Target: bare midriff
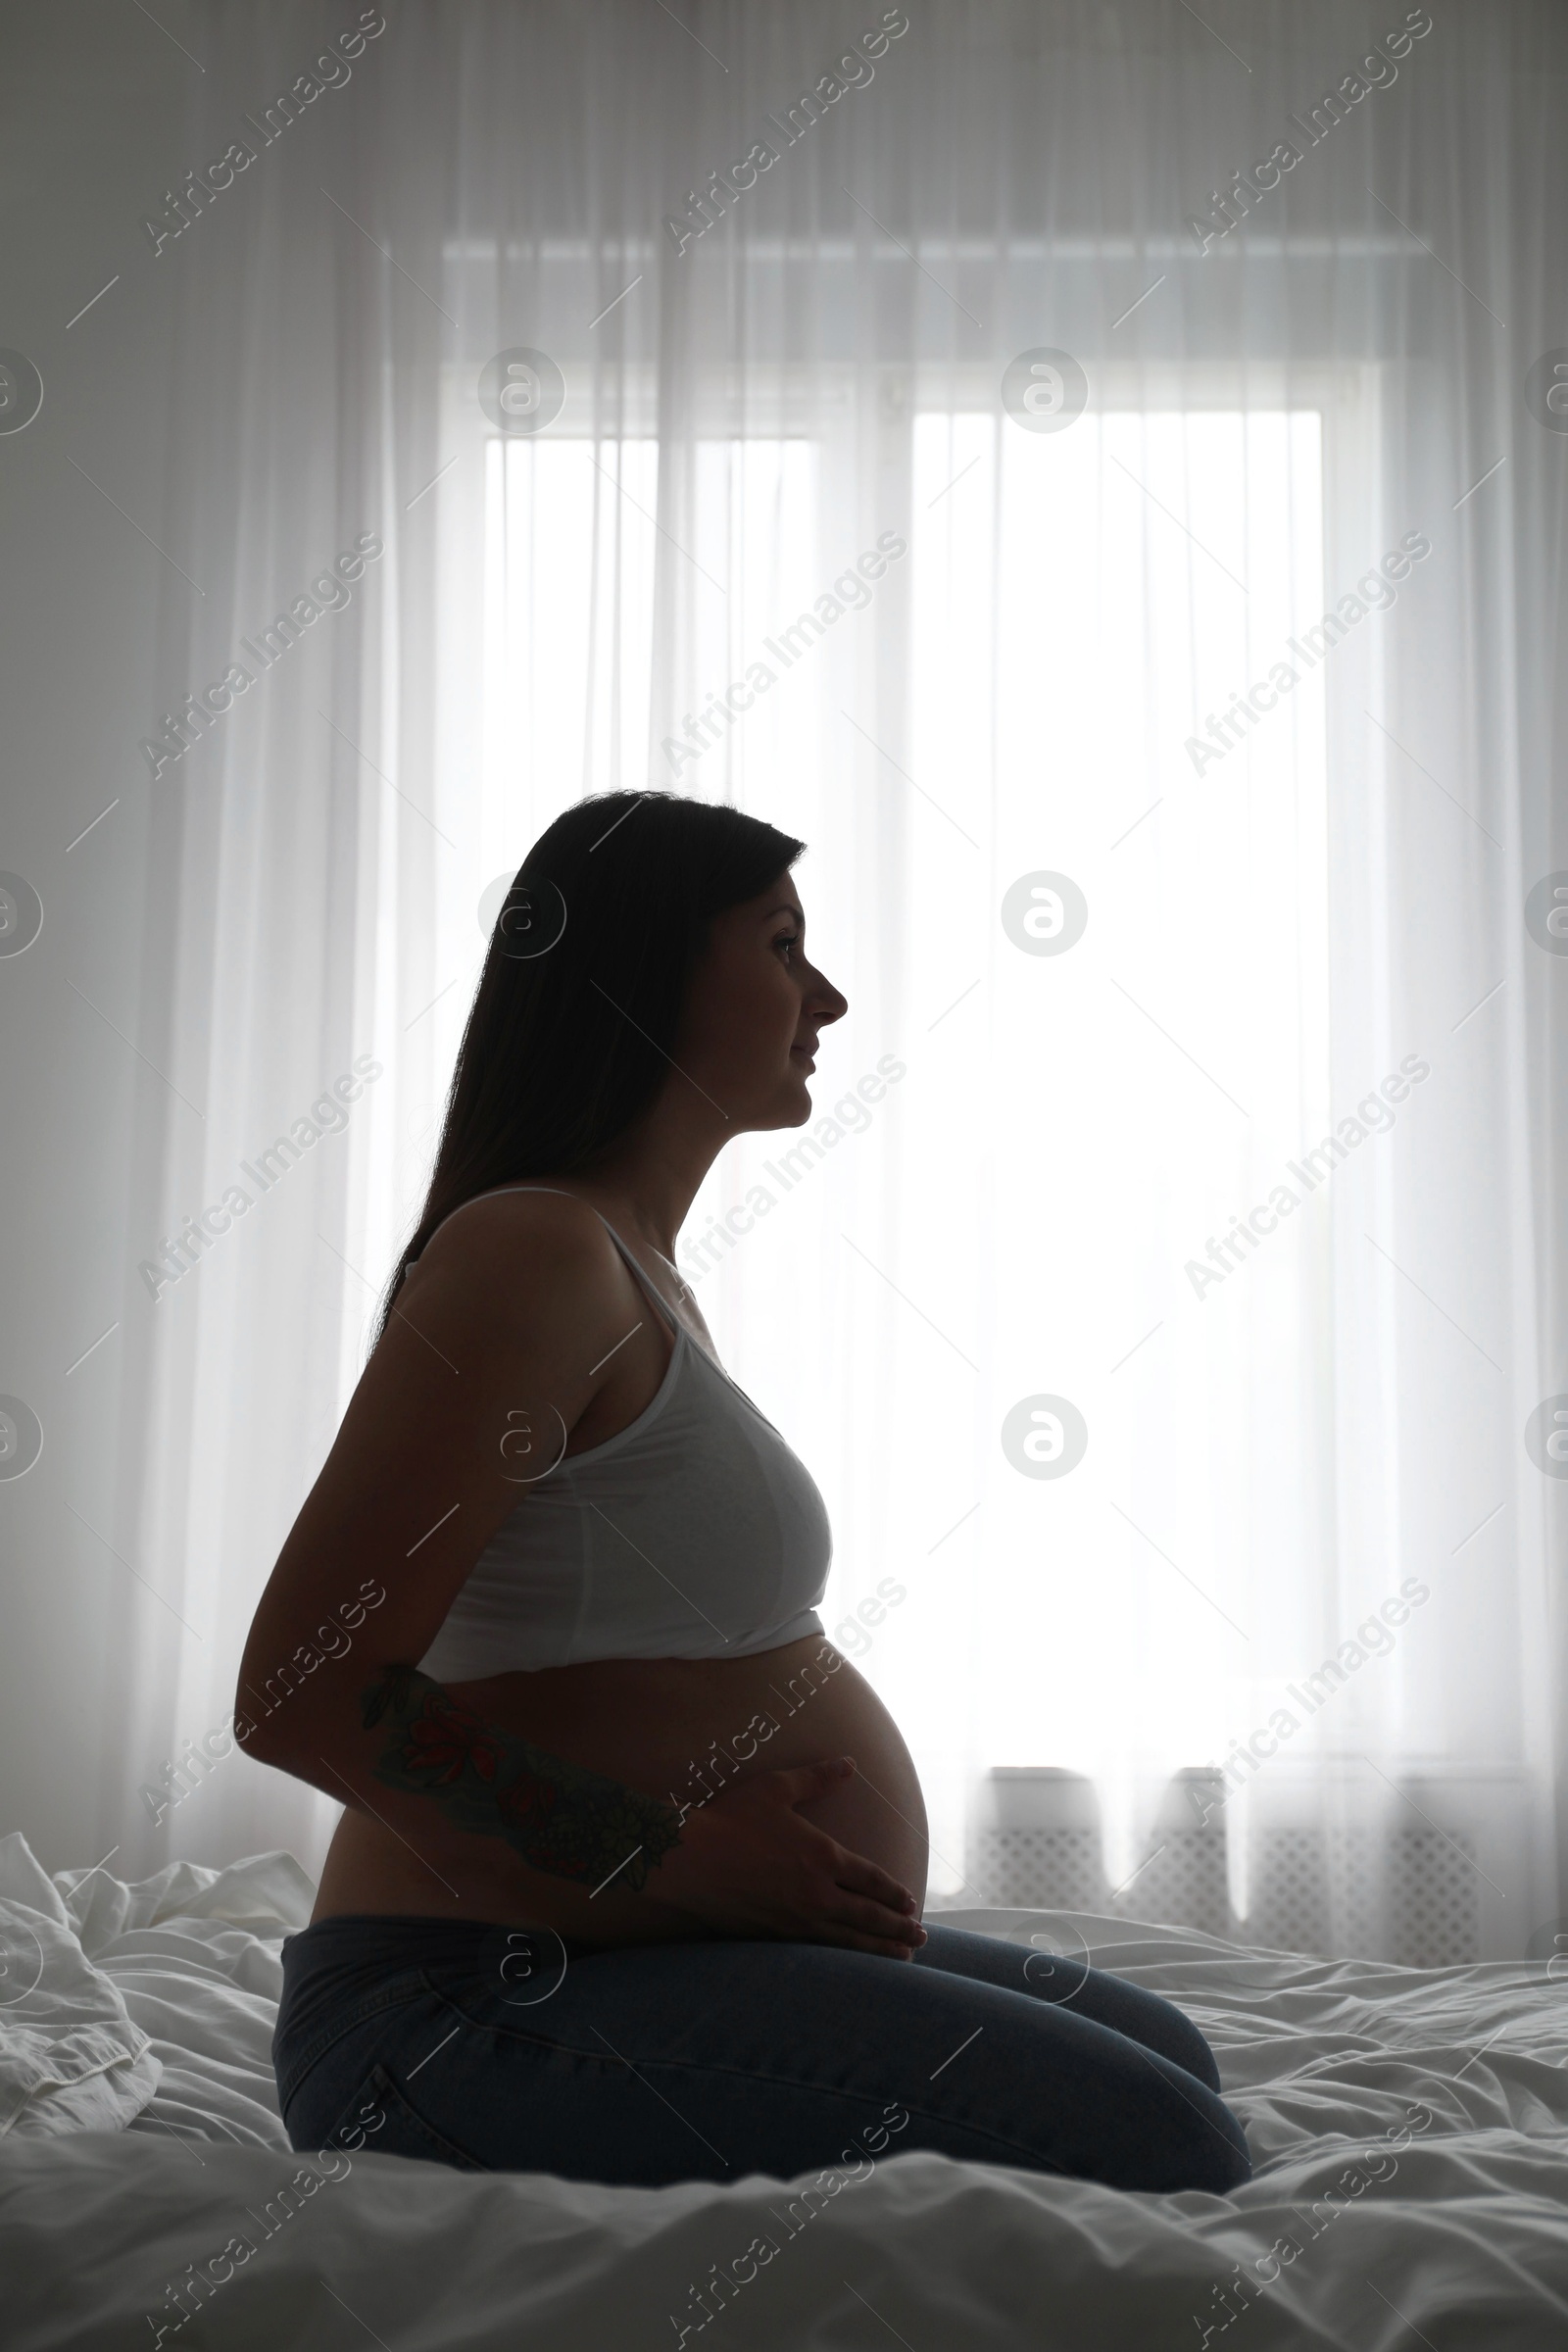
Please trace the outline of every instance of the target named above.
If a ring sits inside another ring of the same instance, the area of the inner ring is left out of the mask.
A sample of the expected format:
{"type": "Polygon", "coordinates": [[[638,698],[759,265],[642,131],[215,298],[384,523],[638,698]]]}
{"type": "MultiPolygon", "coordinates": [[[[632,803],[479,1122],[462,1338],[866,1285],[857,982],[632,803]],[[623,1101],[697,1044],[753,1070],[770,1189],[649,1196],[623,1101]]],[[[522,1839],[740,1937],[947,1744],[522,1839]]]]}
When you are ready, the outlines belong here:
{"type": "MultiPolygon", "coordinates": [[[[914,1764],[896,1725],[869,1685],[824,1636],[813,1635],[783,1646],[735,1659],[607,1660],[446,1685],[483,1719],[554,1755],[600,1772],[644,1794],[697,1806],[741,1776],[848,1754],[857,1762],[854,1778],[800,1811],[844,1846],[881,1865],[924,1906],[928,1857],[927,1824],[914,1764]]],[[[702,1931],[660,1905],[657,1866],[640,1891],[612,1879],[596,1889],[580,1886],[528,1867],[502,1842],[453,1831],[434,1806],[418,1852],[388,1827],[357,1810],[346,1811],[329,1847],[313,1921],[346,1913],[464,1917],[553,1929],[562,1936],[607,1946],[688,1937],[702,1931]]]]}

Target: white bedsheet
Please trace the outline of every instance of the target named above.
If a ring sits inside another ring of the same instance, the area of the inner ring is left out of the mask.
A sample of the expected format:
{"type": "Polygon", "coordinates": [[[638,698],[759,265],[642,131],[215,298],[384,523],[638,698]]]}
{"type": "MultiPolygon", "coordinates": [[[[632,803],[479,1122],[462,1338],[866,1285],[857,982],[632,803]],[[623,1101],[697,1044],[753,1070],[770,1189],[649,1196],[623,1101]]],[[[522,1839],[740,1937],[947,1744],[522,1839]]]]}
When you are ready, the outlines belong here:
{"type": "Polygon", "coordinates": [[[20,1837],[0,1838],[0,2136],[29,2138],[88,2130],[117,2131],[146,2105],[158,2087],[160,2070],[145,2034],[134,2024],[116,1985],[89,1962],[59,1891],[20,1837]]]}
{"type": "MultiPolygon", "coordinates": [[[[180,1864],[136,1886],[68,1872],[53,1884],[90,1970],[116,1989],[163,2075],[128,2129],[0,2140],[0,2258],[10,2352],[167,2344],[251,2352],[341,2352],[378,2340],[392,2352],[634,2352],[635,2346],[727,2345],[750,2352],[858,2352],[901,2339],[915,2352],[1273,2352],[1285,2346],[1378,2352],[1536,2352],[1568,2343],[1568,1986],[1522,1963],[1425,1972],[1250,1951],[1188,1932],[1059,1913],[952,1911],[948,1921],[1012,1938],[1083,1936],[1095,1960],[1174,1999],[1208,2034],[1258,2171],[1237,2197],[1141,2195],[918,2153],[889,2158],[814,2199],[767,2178],[651,2191],[602,2188],[534,2175],[471,2176],[368,2152],[312,2163],[284,2149],[269,2060],[281,1936],[309,1915],[310,1883],[287,1855],[261,1855],[219,1874],[180,1864]],[[214,2258],[231,2274],[204,2300],[178,2282],[214,2258]],[[720,2312],[710,2283],[714,2264],[744,2274],[720,2312]],[[757,2238],[777,2250],[743,2260],[757,2238]]],[[[9,1840],[0,1843],[0,1919],[7,1898],[9,1840]]]]}

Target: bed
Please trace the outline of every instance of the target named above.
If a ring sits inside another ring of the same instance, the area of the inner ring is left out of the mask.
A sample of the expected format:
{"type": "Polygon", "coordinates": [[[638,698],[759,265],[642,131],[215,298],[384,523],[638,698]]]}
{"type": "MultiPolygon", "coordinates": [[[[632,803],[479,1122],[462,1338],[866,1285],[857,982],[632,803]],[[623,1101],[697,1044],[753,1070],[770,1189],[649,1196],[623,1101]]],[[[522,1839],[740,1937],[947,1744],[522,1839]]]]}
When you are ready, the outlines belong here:
{"type": "Polygon", "coordinates": [[[914,2153],[830,2176],[626,2191],[533,2175],[470,2175],[370,2152],[302,2156],[286,2147],[269,2065],[283,1935],[306,1924],[314,1888],[292,1856],[269,1852],[217,1871],[180,1862],[132,1885],[100,1868],[49,1876],[16,1835],[0,1840],[0,2271],[9,2352],[220,2346],[226,2352],[621,2352],[710,2343],[797,2352],[978,2352],[1024,2346],[1089,2352],[1341,2347],[1350,2352],[1538,2352],[1568,2343],[1568,1990],[1561,1961],[1416,1970],[1246,1948],[1186,1930],[1078,1913],[956,1909],[941,1917],[1047,1952],[1077,1949],[1181,2004],[1207,2034],[1254,2154],[1255,2178],[1238,2196],[1123,2194],[1079,2181],[914,2153]]]}

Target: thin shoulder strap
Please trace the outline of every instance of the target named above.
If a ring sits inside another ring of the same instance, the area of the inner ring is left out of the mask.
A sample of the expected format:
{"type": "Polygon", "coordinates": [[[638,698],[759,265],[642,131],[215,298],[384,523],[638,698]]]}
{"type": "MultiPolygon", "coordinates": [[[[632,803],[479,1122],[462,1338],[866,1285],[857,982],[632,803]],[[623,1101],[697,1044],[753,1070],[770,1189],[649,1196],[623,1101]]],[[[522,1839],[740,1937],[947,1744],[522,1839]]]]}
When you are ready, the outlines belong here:
{"type": "MultiPolygon", "coordinates": [[[[594,1208],[593,1212],[598,1216],[632,1274],[677,1335],[682,1328],[643,1266],[603,1213],[594,1208]]],[[[581,1196],[564,1192],[562,1188],[539,1185],[521,1184],[496,1188],[471,1197],[469,1201],[463,1202],[442,1221],[443,1225],[475,1200],[517,1192],[538,1192],[580,1200],[581,1204],[593,1208],[593,1204],[581,1200],[581,1196]]],[[[408,1264],[417,1263],[417,1259],[409,1259],[408,1264]]]]}
{"type": "Polygon", "coordinates": [[[615,1246],[635,1278],[669,1325],[672,1332],[679,1336],[682,1329],[672,1310],[653,1283],[651,1277],[615,1230],[602,1214],[596,1210],[615,1246]]]}

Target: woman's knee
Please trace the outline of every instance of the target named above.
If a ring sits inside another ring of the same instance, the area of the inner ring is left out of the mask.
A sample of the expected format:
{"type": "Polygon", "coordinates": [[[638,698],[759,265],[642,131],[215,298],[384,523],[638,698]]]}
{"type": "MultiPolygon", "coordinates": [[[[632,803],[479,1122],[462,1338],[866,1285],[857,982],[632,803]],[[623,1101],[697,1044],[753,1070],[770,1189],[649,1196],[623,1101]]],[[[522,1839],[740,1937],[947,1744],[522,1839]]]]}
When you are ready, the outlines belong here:
{"type": "Polygon", "coordinates": [[[1227,2196],[1251,2179],[1252,2166],[1244,2129],[1228,2108],[1216,2097],[1206,2101],[1202,2110],[1192,2109],[1188,2117],[1180,2158],[1187,2176],[1178,2185],[1227,2196]]]}
{"type": "Polygon", "coordinates": [[[1212,2092],[1219,2093],[1221,2086],[1217,2065],[1204,2035],[1187,2015],[1162,1996],[1115,1979],[1116,2013],[1104,2019],[1126,2034],[1182,2069],[1212,2092]]]}
{"type": "Polygon", "coordinates": [[[1161,2022],[1164,2029],[1164,2039],[1155,2046],[1212,2092],[1218,2093],[1221,2088],[1219,2072],[1211,2049],[1200,2030],[1183,2013],[1168,2004],[1161,2004],[1166,2013],[1161,2022]]]}

